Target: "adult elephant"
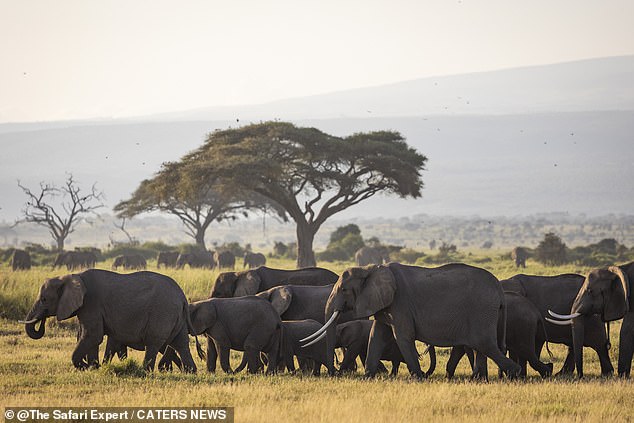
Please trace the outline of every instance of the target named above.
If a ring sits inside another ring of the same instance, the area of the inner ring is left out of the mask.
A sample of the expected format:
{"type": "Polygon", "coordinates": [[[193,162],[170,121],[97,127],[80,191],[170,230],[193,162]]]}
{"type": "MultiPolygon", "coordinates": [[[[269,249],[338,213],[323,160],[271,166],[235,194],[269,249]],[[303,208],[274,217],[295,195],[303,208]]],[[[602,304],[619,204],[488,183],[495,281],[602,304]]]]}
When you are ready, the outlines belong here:
{"type": "Polygon", "coordinates": [[[121,274],[103,270],[91,269],[78,274],[49,279],[42,285],[38,297],[23,322],[28,336],[38,340],[45,334],[45,320],[53,315],[60,321],[76,316],[80,326],[80,337],[72,355],[72,362],[77,369],[84,369],[90,366],[98,366],[98,362],[85,362],[85,357],[92,357],[106,334],[121,344],[145,351],[144,366],[148,371],[153,370],[157,353],[170,345],[179,353],[186,371],[195,372],[196,368],[189,350],[188,333],[190,329],[187,299],[178,284],[172,278],[153,272],[138,272],[130,274],[121,274]]]}
{"type": "Polygon", "coordinates": [[[113,262],[112,268],[115,270],[121,267],[126,270],[143,270],[147,268],[147,263],[145,259],[142,255],[138,254],[131,254],[127,255],[121,255],[116,257],[113,262]]]}
{"type": "Polygon", "coordinates": [[[372,264],[381,264],[389,262],[389,255],[388,251],[386,247],[374,247],[364,246],[355,252],[355,261],[358,266],[364,266],[372,264]]]}
{"type": "Polygon", "coordinates": [[[337,281],[338,277],[334,272],[322,268],[314,267],[292,270],[274,269],[262,266],[255,269],[237,272],[225,272],[220,274],[217,278],[212,289],[210,296],[217,298],[239,297],[240,296],[253,295],[276,286],[287,285],[304,285],[321,286],[333,284],[337,281]]]}
{"type": "Polygon", "coordinates": [[[11,266],[13,271],[20,270],[27,270],[31,269],[32,263],[30,255],[26,250],[15,249],[11,257],[11,266]]]}
{"type": "Polygon", "coordinates": [[[62,252],[58,254],[54,263],[53,269],[64,266],[70,271],[73,270],[85,268],[91,268],[95,266],[97,259],[95,253],[88,251],[69,251],[65,252],[62,252]]]}
{"type": "Polygon", "coordinates": [[[176,267],[181,270],[185,265],[189,265],[192,268],[204,268],[213,269],[216,265],[214,258],[214,253],[207,251],[197,251],[189,253],[183,253],[179,254],[176,263],[176,267]]]}
{"type": "Polygon", "coordinates": [[[465,345],[477,351],[476,366],[490,358],[511,378],[519,373],[520,367],[503,355],[505,333],[506,307],[502,290],[497,279],[486,270],[463,264],[450,264],[434,269],[391,263],[386,265],[349,268],[343,273],[335,285],[329,298],[325,310],[326,325],[309,338],[315,337],[314,342],[319,341],[323,336],[327,336],[328,372],[334,374],[333,360],[336,337],[336,322],[339,314],[351,310],[356,318],[373,316],[377,322],[373,327],[369,342],[365,374],[374,377],[384,346],[385,332],[392,332],[411,374],[417,378],[422,378],[426,375],[421,371],[415,344],[416,340],[438,346],[465,345]]]}
{"type": "MultiPolygon", "coordinates": [[[[561,370],[557,374],[573,374],[575,366],[575,354],[573,348],[573,332],[569,326],[563,326],[552,323],[552,316],[547,311],[551,310],[561,314],[570,312],[578,292],[584,283],[584,277],[576,274],[565,274],[553,276],[537,276],[520,274],[506,280],[502,280],[501,284],[504,290],[514,292],[525,297],[535,305],[541,315],[547,322],[545,326],[548,342],[568,345],[568,353],[561,370]]],[[[588,315],[584,317],[583,332],[583,345],[595,350],[599,358],[602,375],[607,376],[612,374],[614,369],[610,360],[608,350],[608,340],[603,323],[598,315],[588,315]]],[[[538,345],[540,350],[543,345],[538,345]]]]}
{"type": "Polygon", "coordinates": [[[605,323],[623,318],[620,334],[618,366],[618,375],[622,377],[630,377],[631,363],[634,352],[634,313],[631,302],[631,282],[634,277],[634,262],[623,265],[591,270],[584,279],[583,283],[574,299],[569,315],[558,314],[558,310],[552,309],[550,313],[553,317],[566,320],[556,322],[572,325],[573,344],[575,361],[578,376],[583,377],[583,364],[582,347],[587,344],[588,326],[592,318],[599,318],[605,323]]]}
{"type": "Polygon", "coordinates": [[[235,266],[235,255],[230,251],[216,251],[214,254],[214,258],[216,265],[220,268],[226,268],[233,269],[235,266]]]}
{"type": "Polygon", "coordinates": [[[157,267],[159,270],[162,264],[166,268],[170,267],[171,268],[176,267],[177,260],[179,255],[179,251],[160,251],[157,256],[157,267]]]}
{"type": "Polygon", "coordinates": [[[525,248],[521,247],[515,247],[511,252],[511,257],[514,261],[516,265],[516,268],[523,267],[521,268],[526,268],[526,261],[528,257],[528,252],[525,248]]]}
{"type": "Polygon", "coordinates": [[[250,269],[266,265],[266,257],[261,253],[253,253],[247,251],[244,255],[243,268],[247,267],[250,269]]]}

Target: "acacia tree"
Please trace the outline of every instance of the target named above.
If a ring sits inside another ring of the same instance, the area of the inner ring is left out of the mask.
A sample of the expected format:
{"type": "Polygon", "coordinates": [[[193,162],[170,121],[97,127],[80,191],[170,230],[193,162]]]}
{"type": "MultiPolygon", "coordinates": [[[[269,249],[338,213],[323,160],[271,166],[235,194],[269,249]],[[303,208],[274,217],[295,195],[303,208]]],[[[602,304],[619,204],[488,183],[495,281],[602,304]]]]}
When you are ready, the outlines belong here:
{"type": "Polygon", "coordinates": [[[29,198],[22,212],[23,217],[17,221],[16,225],[24,222],[33,223],[46,227],[57,245],[57,251],[63,251],[66,238],[74,231],[77,225],[89,214],[93,213],[99,208],[103,207],[103,192],[97,190],[94,183],[89,193],[83,193],[70,173],[63,186],[57,187],[50,183],[41,182],[39,192],[33,191],[18,181],[18,185],[29,198]]]}
{"type": "Polygon", "coordinates": [[[328,218],[379,193],[395,194],[401,197],[420,197],[423,185],[421,174],[427,158],[406,144],[399,132],[385,131],[358,133],[342,138],[329,135],[317,129],[298,127],[286,122],[265,122],[211,133],[203,145],[189,156],[196,165],[196,170],[206,178],[224,177],[226,184],[242,191],[253,191],[278,204],[295,221],[298,247],[297,267],[312,266],[316,264],[313,248],[314,237],[321,226],[328,218]]]}
{"type": "Polygon", "coordinates": [[[237,191],[231,192],[218,182],[218,178],[210,178],[202,179],[195,173],[191,171],[191,164],[186,157],[178,162],[163,163],[161,170],[152,178],[142,181],[140,185],[132,195],[130,199],[122,201],[115,206],[114,210],[120,218],[131,218],[139,214],[154,211],[166,212],[179,218],[184,225],[186,233],[194,239],[196,243],[201,249],[205,249],[205,233],[212,222],[230,219],[236,219],[239,214],[246,214],[248,209],[257,209],[266,204],[254,195],[238,195],[237,191]]]}

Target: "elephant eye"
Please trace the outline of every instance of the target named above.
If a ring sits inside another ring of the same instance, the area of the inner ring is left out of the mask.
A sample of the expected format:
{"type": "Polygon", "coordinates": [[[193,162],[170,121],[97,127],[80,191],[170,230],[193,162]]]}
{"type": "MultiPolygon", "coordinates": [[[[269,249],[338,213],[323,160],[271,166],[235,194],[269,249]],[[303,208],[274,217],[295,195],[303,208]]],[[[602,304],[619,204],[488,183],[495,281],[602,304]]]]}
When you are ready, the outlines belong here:
{"type": "Polygon", "coordinates": [[[44,297],[42,297],[40,301],[43,303],[46,303],[46,298],[44,297]]]}

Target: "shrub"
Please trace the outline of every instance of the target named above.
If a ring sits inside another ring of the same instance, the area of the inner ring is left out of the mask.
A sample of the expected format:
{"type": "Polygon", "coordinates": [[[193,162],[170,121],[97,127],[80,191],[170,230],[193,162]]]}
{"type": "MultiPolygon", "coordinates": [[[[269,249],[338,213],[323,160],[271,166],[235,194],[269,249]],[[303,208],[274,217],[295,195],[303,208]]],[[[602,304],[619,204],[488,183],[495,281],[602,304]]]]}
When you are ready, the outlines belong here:
{"type": "Polygon", "coordinates": [[[409,248],[404,248],[394,252],[390,253],[390,261],[392,261],[411,264],[416,263],[418,259],[425,256],[425,253],[409,248]]]}
{"type": "Polygon", "coordinates": [[[567,251],[566,244],[554,233],[550,232],[545,234],[544,238],[539,244],[535,251],[535,257],[537,261],[550,265],[559,265],[567,263],[567,251]]]}

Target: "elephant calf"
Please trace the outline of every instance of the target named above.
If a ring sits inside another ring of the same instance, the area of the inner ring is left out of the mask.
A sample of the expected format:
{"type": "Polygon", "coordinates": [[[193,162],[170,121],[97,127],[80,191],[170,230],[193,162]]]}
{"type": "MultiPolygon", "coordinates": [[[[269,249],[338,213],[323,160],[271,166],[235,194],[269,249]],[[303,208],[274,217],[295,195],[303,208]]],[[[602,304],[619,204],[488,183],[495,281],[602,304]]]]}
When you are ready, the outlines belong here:
{"type": "Polygon", "coordinates": [[[147,262],[143,256],[139,254],[131,254],[129,255],[120,255],[115,258],[112,267],[114,271],[120,267],[126,270],[145,270],[147,266],[147,262]]]}
{"type": "Polygon", "coordinates": [[[320,375],[321,366],[326,364],[326,355],[325,342],[320,342],[304,348],[300,340],[320,329],[323,325],[315,320],[309,319],[304,320],[288,321],[282,321],[284,338],[282,355],[284,363],[289,372],[295,372],[294,359],[295,355],[300,360],[310,360],[314,363],[312,373],[315,377],[320,375]]]}
{"type": "Polygon", "coordinates": [[[212,298],[196,302],[189,305],[189,312],[194,335],[204,334],[208,337],[207,364],[208,371],[215,372],[217,356],[219,356],[222,370],[227,373],[232,373],[229,360],[231,349],[245,352],[249,373],[256,373],[260,365],[260,351],[268,354],[268,363],[267,374],[275,372],[282,340],[282,323],[279,316],[271,304],[266,300],[253,296],[233,298],[212,298]]]}
{"type": "MultiPolygon", "coordinates": [[[[360,357],[365,367],[366,356],[370,334],[375,321],[365,320],[355,320],[337,325],[336,331],[337,335],[336,346],[346,349],[340,367],[340,372],[350,372],[355,370],[356,366],[356,358],[360,357]]],[[[391,332],[390,331],[384,343],[385,346],[381,356],[381,360],[391,361],[392,367],[391,376],[396,376],[401,362],[405,361],[391,332]]],[[[387,371],[380,363],[378,372],[387,371]]]]}

